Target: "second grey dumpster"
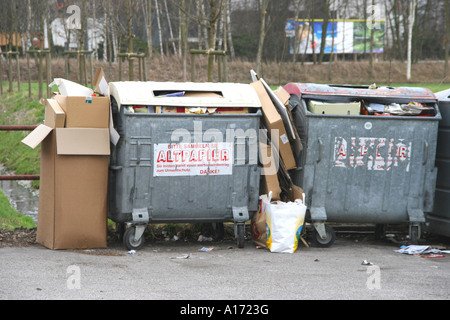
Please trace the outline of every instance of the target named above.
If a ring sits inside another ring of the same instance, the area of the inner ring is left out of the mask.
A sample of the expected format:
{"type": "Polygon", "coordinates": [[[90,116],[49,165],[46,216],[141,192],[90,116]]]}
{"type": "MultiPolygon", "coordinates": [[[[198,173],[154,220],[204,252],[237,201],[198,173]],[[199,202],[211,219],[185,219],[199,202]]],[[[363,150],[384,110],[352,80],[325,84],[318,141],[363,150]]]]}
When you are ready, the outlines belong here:
{"type": "Polygon", "coordinates": [[[244,84],[149,82],[112,82],[110,88],[114,123],[121,137],[117,145],[112,148],[109,185],[109,201],[108,216],[122,227],[124,244],[130,249],[139,249],[143,243],[143,233],[148,223],[181,223],[208,222],[214,223],[234,222],[236,239],[239,247],[244,247],[244,225],[258,209],[260,170],[258,166],[258,132],[261,114],[259,100],[253,88],[244,84]]]}
{"type": "Polygon", "coordinates": [[[441,122],[440,120],[437,146],[436,165],[439,171],[439,173],[436,184],[436,190],[434,208],[433,212],[427,215],[427,231],[444,236],[450,237],[450,146],[450,89],[436,93],[436,95],[439,101],[439,106],[442,116],[441,122]]]}
{"type": "Polygon", "coordinates": [[[297,101],[296,109],[292,110],[295,119],[304,119],[304,141],[306,147],[297,166],[302,169],[294,172],[294,182],[304,189],[311,218],[316,230],[317,241],[325,246],[330,245],[334,239],[334,231],[323,223],[327,222],[348,223],[365,223],[381,225],[409,223],[411,240],[415,243],[420,236],[421,226],[425,221],[424,212],[432,212],[437,171],[435,163],[438,123],[441,117],[435,96],[430,90],[419,88],[401,88],[383,87],[377,88],[290,83],[284,87],[297,101]],[[397,106],[411,102],[419,103],[427,108],[426,115],[388,115],[383,112],[388,105],[397,106]],[[337,112],[327,110],[327,102],[336,103],[346,103],[345,110],[337,112]],[[381,112],[366,115],[361,113],[360,105],[382,108],[381,112]],[[315,108],[315,113],[311,112],[311,107],[315,108]]]}

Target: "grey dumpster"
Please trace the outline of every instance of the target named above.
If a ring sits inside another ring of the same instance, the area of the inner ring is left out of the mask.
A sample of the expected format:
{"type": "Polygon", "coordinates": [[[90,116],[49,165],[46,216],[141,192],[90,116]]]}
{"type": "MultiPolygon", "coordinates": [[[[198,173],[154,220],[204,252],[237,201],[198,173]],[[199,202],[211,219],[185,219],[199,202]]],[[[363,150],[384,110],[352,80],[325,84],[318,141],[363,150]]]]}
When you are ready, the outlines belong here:
{"type": "Polygon", "coordinates": [[[439,106],[442,116],[441,122],[440,120],[437,146],[436,165],[439,171],[436,186],[436,190],[434,208],[433,212],[427,215],[427,231],[444,236],[450,237],[450,89],[436,93],[436,96],[439,101],[439,106]]]}
{"type": "Polygon", "coordinates": [[[258,163],[258,135],[261,113],[259,100],[253,88],[245,84],[146,82],[112,82],[110,87],[113,120],[121,140],[112,148],[109,183],[108,217],[120,225],[124,243],[130,249],[141,249],[144,240],[143,233],[148,223],[213,223],[223,227],[223,222],[234,222],[236,239],[240,248],[244,246],[244,225],[258,209],[260,170],[258,163]]]}
{"type": "Polygon", "coordinates": [[[435,164],[438,124],[441,117],[435,96],[430,90],[419,88],[401,88],[383,87],[377,88],[290,83],[284,87],[291,95],[292,112],[297,122],[303,120],[297,126],[303,127],[303,139],[306,146],[298,164],[299,170],[292,173],[294,182],[304,189],[312,222],[315,228],[315,240],[324,246],[329,246],[334,240],[334,231],[324,222],[372,224],[382,227],[388,224],[409,224],[411,241],[417,243],[425,218],[425,212],[432,212],[437,172],[435,164]],[[400,104],[407,104],[411,102],[419,103],[426,108],[421,115],[393,115],[400,104]],[[329,103],[345,103],[344,110],[326,109],[329,103]],[[389,115],[383,113],[387,105],[394,111],[389,115]],[[370,106],[376,109],[364,108],[360,106],[370,106]],[[382,111],[373,112],[381,107],[382,111]],[[310,111],[312,105],[315,113],[310,111]]]}

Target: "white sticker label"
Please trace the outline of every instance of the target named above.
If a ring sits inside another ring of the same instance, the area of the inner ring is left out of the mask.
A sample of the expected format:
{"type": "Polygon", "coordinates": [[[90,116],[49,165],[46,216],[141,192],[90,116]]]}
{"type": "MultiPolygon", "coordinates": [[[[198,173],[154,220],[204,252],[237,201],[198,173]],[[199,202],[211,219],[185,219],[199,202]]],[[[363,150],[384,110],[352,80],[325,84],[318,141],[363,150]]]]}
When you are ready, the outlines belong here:
{"type": "Polygon", "coordinates": [[[282,139],[283,144],[285,144],[289,143],[289,140],[286,134],[284,134],[280,136],[281,141],[282,139]]]}
{"type": "Polygon", "coordinates": [[[233,150],[234,144],[228,143],[198,143],[176,144],[154,144],[154,176],[188,176],[211,175],[232,175],[232,170],[234,161],[233,150]]]}

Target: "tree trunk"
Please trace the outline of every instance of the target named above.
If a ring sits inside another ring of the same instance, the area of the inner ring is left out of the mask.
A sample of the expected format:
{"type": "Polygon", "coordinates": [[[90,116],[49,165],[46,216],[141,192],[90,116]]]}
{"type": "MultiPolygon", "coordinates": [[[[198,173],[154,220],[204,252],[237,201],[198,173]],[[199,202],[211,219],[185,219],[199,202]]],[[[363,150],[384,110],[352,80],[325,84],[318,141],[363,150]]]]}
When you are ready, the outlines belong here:
{"type": "Polygon", "coordinates": [[[177,52],[177,50],[175,42],[174,35],[173,37],[172,25],[168,8],[167,4],[167,0],[164,0],[164,4],[166,12],[168,23],[170,38],[171,38],[170,41],[171,41],[174,53],[175,55],[177,52]]]}
{"type": "Polygon", "coordinates": [[[375,11],[374,13],[375,7],[375,0],[372,0],[372,4],[371,8],[372,12],[371,11],[370,31],[370,48],[369,67],[369,75],[371,79],[373,76],[373,61],[374,63],[373,49],[374,33],[375,23],[374,18],[375,20],[375,11]]]}
{"type": "MultiPolygon", "coordinates": [[[[133,45],[133,23],[131,5],[131,0],[127,0],[127,5],[128,25],[128,54],[132,54],[134,50],[133,45]]],[[[133,59],[129,57],[128,59],[129,67],[129,79],[130,81],[134,81],[134,59],[133,59]]]]}
{"type": "Polygon", "coordinates": [[[326,0],[324,4],[324,17],[322,27],[322,32],[321,45],[319,55],[318,63],[319,65],[322,63],[326,44],[327,29],[328,27],[329,13],[330,5],[329,0],[326,0]]]}
{"type": "MultiPolygon", "coordinates": [[[[216,23],[220,15],[220,8],[218,5],[217,0],[209,0],[210,8],[210,14],[208,24],[208,50],[215,50],[215,43],[216,23]]],[[[210,83],[213,79],[214,56],[210,54],[208,56],[208,80],[210,83]]]]}
{"type": "Polygon", "coordinates": [[[152,1],[150,0],[148,0],[148,13],[147,28],[147,32],[148,52],[148,56],[151,61],[153,48],[152,44],[153,40],[152,39],[152,9],[151,11],[152,5],[152,1]]]}
{"type": "Polygon", "coordinates": [[[160,18],[160,13],[158,4],[158,0],[155,0],[155,5],[157,20],[158,29],[160,48],[160,52],[162,59],[164,55],[163,48],[162,34],[160,18]]]}
{"type": "Polygon", "coordinates": [[[260,31],[259,38],[259,42],[256,60],[256,72],[260,77],[261,75],[261,70],[264,41],[266,32],[266,24],[267,8],[270,0],[262,0],[260,19],[261,21],[260,31]]]}
{"type": "Polygon", "coordinates": [[[412,34],[414,23],[415,14],[416,0],[410,0],[409,5],[408,29],[408,33],[407,54],[407,66],[406,79],[410,81],[411,75],[411,61],[412,41],[412,34]]]}
{"type": "Polygon", "coordinates": [[[231,0],[225,0],[226,12],[226,19],[227,39],[227,45],[229,49],[231,58],[235,59],[235,52],[232,37],[231,18],[231,0]]]}
{"type": "Polygon", "coordinates": [[[179,12],[180,18],[180,39],[181,41],[180,45],[182,57],[183,65],[183,80],[186,81],[187,77],[187,56],[188,50],[187,35],[186,16],[185,12],[186,8],[185,4],[185,0],[180,0],[180,8],[179,12]]]}

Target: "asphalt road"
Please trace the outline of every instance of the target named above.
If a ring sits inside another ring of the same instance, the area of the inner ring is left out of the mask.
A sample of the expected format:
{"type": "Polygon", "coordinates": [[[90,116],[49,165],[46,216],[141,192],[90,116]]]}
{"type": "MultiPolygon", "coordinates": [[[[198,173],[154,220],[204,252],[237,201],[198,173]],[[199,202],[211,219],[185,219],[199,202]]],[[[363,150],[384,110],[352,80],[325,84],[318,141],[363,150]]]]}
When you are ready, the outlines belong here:
{"type": "Polygon", "coordinates": [[[130,255],[125,248],[118,244],[105,249],[52,251],[39,245],[23,248],[0,248],[0,299],[37,300],[59,299],[68,300],[80,299],[97,300],[196,300],[319,300],[373,300],[448,300],[450,296],[450,255],[440,258],[427,258],[397,253],[398,244],[385,241],[358,241],[353,238],[339,236],[331,248],[319,248],[300,246],[294,254],[271,253],[265,249],[257,249],[251,241],[246,242],[245,249],[238,249],[233,241],[192,243],[176,242],[148,242],[143,249],[130,255]],[[199,251],[202,247],[215,248],[208,252],[199,251]],[[371,264],[363,265],[364,260],[371,264]]]}

